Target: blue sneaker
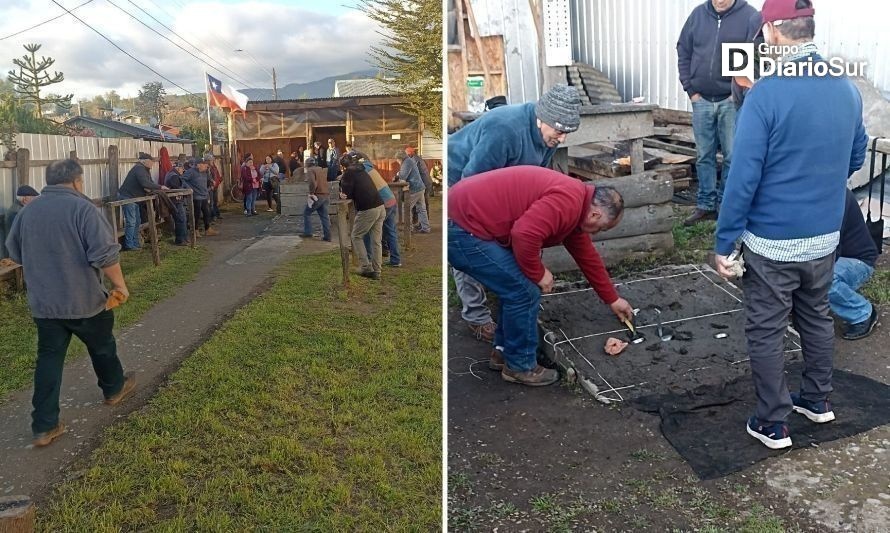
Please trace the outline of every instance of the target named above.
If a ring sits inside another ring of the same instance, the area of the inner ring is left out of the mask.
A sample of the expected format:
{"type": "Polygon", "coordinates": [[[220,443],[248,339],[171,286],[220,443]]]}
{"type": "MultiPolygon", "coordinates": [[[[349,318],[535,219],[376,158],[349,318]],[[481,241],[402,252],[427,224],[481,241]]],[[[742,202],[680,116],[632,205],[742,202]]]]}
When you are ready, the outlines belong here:
{"type": "Polygon", "coordinates": [[[797,413],[802,414],[815,423],[826,423],[835,420],[835,416],[828,400],[813,402],[801,398],[799,393],[791,393],[791,397],[793,405],[793,411],[797,413]]]}
{"type": "Polygon", "coordinates": [[[747,433],[757,439],[766,446],[771,449],[780,449],[790,447],[792,444],[787,426],[783,423],[778,423],[767,426],[761,423],[757,418],[752,416],[748,421],[746,427],[747,433]]]}

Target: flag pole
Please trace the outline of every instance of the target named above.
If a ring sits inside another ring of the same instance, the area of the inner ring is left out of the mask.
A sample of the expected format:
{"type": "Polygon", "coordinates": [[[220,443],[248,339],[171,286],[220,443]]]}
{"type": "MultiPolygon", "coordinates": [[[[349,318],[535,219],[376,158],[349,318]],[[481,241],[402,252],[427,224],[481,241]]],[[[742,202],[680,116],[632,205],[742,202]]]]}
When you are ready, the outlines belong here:
{"type": "Polygon", "coordinates": [[[210,106],[209,79],[206,69],[204,72],[205,94],[206,105],[208,124],[209,142],[212,148],[213,144],[212,123],[211,121],[210,106]]]}

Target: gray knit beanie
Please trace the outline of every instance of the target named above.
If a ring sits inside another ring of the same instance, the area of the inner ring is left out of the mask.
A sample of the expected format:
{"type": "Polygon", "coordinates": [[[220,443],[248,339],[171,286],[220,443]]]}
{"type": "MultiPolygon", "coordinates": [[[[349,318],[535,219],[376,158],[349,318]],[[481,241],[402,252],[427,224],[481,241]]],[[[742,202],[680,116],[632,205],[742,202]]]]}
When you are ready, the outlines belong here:
{"type": "Polygon", "coordinates": [[[580,124],[580,99],[576,88],[563,84],[558,84],[553,87],[540,98],[535,107],[536,116],[543,122],[556,129],[566,133],[576,131],[580,124]]]}

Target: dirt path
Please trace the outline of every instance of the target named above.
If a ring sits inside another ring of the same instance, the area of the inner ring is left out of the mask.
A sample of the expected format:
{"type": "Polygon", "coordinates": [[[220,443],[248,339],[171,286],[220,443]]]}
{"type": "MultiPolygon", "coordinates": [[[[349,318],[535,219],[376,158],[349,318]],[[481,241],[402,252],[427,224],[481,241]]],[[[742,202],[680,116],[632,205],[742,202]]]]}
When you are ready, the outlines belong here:
{"type": "MultiPolygon", "coordinates": [[[[587,394],[560,385],[535,389],[505,383],[485,365],[490,348],[471,337],[456,308],[449,310],[448,405],[449,522],[454,531],[489,530],[576,531],[662,531],[695,529],[777,531],[779,526],[798,531],[884,531],[890,517],[890,427],[885,426],[851,438],[777,455],[742,472],[715,481],[701,482],[661,435],[658,418],[629,408],[600,405],[587,394]]],[[[870,338],[856,342],[837,341],[835,366],[890,383],[890,313],[884,311],[881,325],[870,338]]]]}
{"type": "Polygon", "coordinates": [[[174,295],[150,309],[139,322],[123,331],[117,338],[119,351],[125,369],[137,371],[138,389],[133,398],[114,408],[104,406],[87,356],[66,364],[61,393],[61,416],[69,431],[48,448],[36,449],[30,446],[30,410],[31,388],[14,393],[0,410],[0,495],[23,494],[39,501],[54,483],[76,473],[68,472],[66,467],[78,457],[94,448],[103,430],[118,419],[139,408],[150,399],[169,373],[235,311],[267,287],[276,267],[292,256],[329,251],[336,248],[336,244],[297,238],[293,231],[293,222],[264,212],[260,216],[247,218],[230,209],[220,224],[220,236],[201,239],[201,244],[207,246],[211,253],[208,263],[198,274],[195,280],[181,287],[174,295]]]}

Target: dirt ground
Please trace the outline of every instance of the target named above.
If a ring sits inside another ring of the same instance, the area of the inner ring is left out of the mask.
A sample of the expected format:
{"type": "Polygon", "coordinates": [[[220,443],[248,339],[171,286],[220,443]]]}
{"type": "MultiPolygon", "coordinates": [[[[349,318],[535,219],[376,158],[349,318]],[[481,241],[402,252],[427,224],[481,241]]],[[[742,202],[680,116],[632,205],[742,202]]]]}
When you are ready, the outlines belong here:
{"type": "MultiPolygon", "coordinates": [[[[449,309],[448,404],[449,525],[455,531],[834,531],[886,531],[890,501],[890,428],[884,426],[854,437],[778,455],[741,472],[716,480],[701,482],[659,432],[659,419],[626,406],[602,405],[585,392],[561,384],[542,388],[529,388],[507,383],[485,366],[490,347],[473,339],[454,306],[449,309]]],[[[878,327],[871,337],[857,342],[837,341],[835,366],[887,383],[890,370],[887,346],[890,338],[890,324],[878,327]]],[[[743,428],[739,428],[739,439],[747,439],[743,428]]],[[[881,321],[889,321],[885,311],[881,321]]]]}

